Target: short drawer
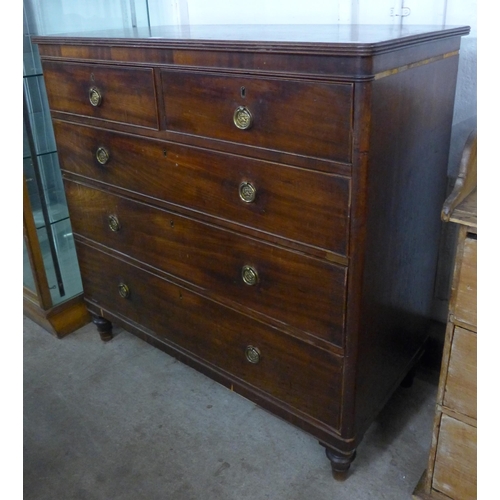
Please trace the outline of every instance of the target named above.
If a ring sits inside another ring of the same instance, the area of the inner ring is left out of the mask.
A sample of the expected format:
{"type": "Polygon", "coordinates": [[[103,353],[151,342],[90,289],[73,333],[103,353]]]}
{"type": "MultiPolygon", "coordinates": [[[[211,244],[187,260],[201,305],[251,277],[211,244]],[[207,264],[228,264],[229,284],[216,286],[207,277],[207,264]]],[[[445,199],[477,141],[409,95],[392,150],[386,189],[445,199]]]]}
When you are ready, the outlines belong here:
{"type": "Polygon", "coordinates": [[[193,219],[68,181],[66,189],[72,224],[75,233],[114,249],[195,285],[207,294],[225,301],[235,302],[247,308],[331,342],[343,348],[346,268],[255,240],[193,219]]]}
{"type": "Polygon", "coordinates": [[[444,405],[453,410],[461,413],[473,418],[477,418],[477,334],[467,330],[456,326],[454,330],[448,367],[444,398],[444,405]]]}
{"type": "Polygon", "coordinates": [[[456,320],[462,322],[477,328],[477,239],[471,237],[467,237],[464,242],[463,249],[463,253],[457,261],[460,262],[460,266],[459,277],[457,285],[455,306],[453,312],[456,320]]]}
{"type": "Polygon", "coordinates": [[[438,438],[436,456],[432,487],[451,498],[458,500],[477,500],[477,428],[446,415],[442,415],[438,438]]]}
{"type": "Polygon", "coordinates": [[[344,177],[275,164],[243,157],[136,137],[94,128],[86,127],[55,121],[54,126],[62,169],[67,171],[201,212],[342,255],[346,255],[347,251],[350,180],[344,177]],[[99,152],[105,156],[98,161],[99,152]]]}
{"type": "Polygon", "coordinates": [[[86,299],[150,330],[170,343],[179,346],[203,361],[227,373],[231,378],[242,381],[335,429],[339,427],[339,414],[342,365],[342,358],[286,335],[255,320],[184,289],[78,242],[77,248],[86,299]]]}
{"type": "Polygon", "coordinates": [[[158,129],[158,118],[153,70],[146,68],[119,67],[107,65],[44,61],[43,66],[44,76],[49,104],[51,110],[92,117],[150,128],[158,129]]]}
{"type": "Polygon", "coordinates": [[[219,75],[186,71],[163,70],[161,74],[164,109],[165,128],[170,131],[201,136],[301,155],[339,161],[351,162],[351,139],[353,100],[353,86],[349,84],[338,84],[251,77],[247,75],[219,75]]]}

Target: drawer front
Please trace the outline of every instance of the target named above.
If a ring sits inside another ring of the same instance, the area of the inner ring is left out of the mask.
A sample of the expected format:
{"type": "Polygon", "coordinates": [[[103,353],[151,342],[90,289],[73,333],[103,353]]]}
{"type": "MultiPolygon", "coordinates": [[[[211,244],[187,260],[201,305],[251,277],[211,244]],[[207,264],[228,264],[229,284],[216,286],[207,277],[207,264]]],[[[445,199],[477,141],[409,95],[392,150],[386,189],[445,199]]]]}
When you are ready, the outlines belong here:
{"type": "Polygon", "coordinates": [[[207,292],[225,300],[235,301],[245,307],[342,346],[343,336],[346,270],[342,267],[277,247],[173,213],[71,182],[66,182],[66,189],[73,228],[75,232],[196,285],[207,292]],[[110,215],[119,221],[118,231],[109,229],[110,215]]]}
{"type": "Polygon", "coordinates": [[[153,70],[145,68],[128,68],[103,65],[45,61],[43,67],[48,99],[51,110],[92,117],[150,128],[158,129],[158,118],[153,70]]]}
{"type": "Polygon", "coordinates": [[[257,78],[245,76],[217,75],[164,69],[161,73],[166,129],[170,131],[197,135],[269,149],[325,159],[349,162],[351,158],[351,140],[353,89],[352,84],[336,84],[257,78]]]}
{"type": "Polygon", "coordinates": [[[218,217],[343,255],[347,253],[347,240],[350,181],[343,177],[274,164],[242,157],[144,139],[87,127],[82,127],[56,121],[54,125],[62,169],[152,197],[164,200],[218,217]],[[95,157],[99,148],[105,148],[109,156],[103,166],[95,157]],[[245,197],[245,190],[253,188],[253,197],[245,197]]]}
{"type": "Polygon", "coordinates": [[[467,424],[443,414],[441,421],[437,446],[437,450],[432,487],[453,499],[460,500],[476,500],[477,496],[477,429],[467,424]]]}
{"type": "Polygon", "coordinates": [[[456,300],[454,314],[456,319],[461,322],[477,328],[477,240],[469,237],[464,242],[459,279],[457,286],[456,300]]]}
{"type": "Polygon", "coordinates": [[[80,243],[76,243],[86,297],[98,306],[117,313],[150,330],[233,376],[257,388],[295,408],[335,428],[339,425],[340,390],[342,358],[288,336],[263,324],[188,291],[80,243]],[[118,284],[126,284],[129,292],[128,297],[122,297],[119,292],[118,284]],[[257,349],[248,351],[249,362],[246,351],[249,345],[257,349]]]}
{"type": "Polygon", "coordinates": [[[477,419],[477,334],[459,327],[455,327],[454,330],[444,396],[444,405],[454,410],[473,418],[477,419]]]}

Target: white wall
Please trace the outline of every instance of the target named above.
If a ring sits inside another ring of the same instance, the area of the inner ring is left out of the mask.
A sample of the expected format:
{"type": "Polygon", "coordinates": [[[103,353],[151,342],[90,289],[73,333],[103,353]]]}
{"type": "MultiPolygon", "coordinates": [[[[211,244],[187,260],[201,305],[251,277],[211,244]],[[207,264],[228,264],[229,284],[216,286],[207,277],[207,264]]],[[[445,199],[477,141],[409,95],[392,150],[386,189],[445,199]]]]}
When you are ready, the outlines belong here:
{"type": "Polygon", "coordinates": [[[186,23],[197,24],[285,24],[294,23],[333,24],[337,23],[386,24],[403,22],[407,24],[463,24],[465,19],[470,24],[476,24],[476,0],[309,0],[305,2],[298,0],[148,0],[151,13],[151,24],[157,26],[164,24],[186,23]],[[175,16],[179,11],[182,16],[175,16]]]}
{"type": "Polygon", "coordinates": [[[311,0],[305,1],[293,0],[148,0],[151,25],[158,26],[165,24],[302,24],[346,24],[350,23],[369,24],[392,24],[469,25],[472,33],[462,41],[455,109],[452,145],[450,157],[449,175],[453,176],[456,172],[460,154],[468,132],[476,124],[477,106],[477,0],[311,0]]]}

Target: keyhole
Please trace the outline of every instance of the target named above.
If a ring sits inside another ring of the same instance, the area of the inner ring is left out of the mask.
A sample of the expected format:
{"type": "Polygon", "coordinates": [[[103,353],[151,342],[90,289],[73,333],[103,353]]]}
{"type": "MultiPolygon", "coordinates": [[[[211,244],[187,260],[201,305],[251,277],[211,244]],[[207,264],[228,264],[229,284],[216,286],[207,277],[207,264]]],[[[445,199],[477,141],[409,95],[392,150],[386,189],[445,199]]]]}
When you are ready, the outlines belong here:
{"type": "Polygon", "coordinates": [[[93,73],[91,73],[90,78],[92,82],[95,82],[95,77],[93,73]]]}
{"type": "Polygon", "coordinates": [[[240,94],[242,98],[245,98],[246,94],[246,89],[243,85],[240,89],[240,94]]]}

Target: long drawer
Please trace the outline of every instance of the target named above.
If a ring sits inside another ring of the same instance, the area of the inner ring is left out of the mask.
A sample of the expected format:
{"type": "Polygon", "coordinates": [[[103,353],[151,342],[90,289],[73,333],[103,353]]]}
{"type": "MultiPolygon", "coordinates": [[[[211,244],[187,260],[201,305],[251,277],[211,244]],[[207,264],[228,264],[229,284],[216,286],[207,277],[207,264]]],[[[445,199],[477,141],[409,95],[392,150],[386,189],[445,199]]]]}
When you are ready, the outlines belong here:
{"type": "Polygon", "coordinates": [[[351,160],[351,140],[353,105],[353,85],[251,77],[247,75],[226,75],[165,69],[161,71],[162,95],[164,102],[164,127],[170,131],[196,135],[318,158],[348,162],[351,160]]]}
{"type": "Polygon", "coordinates": [[[350,192],[350,180],[345,177],[300,169],[242,157],[135,137],[113,132],[56,121],[54,127],[63,170],[192,209],[339,254],[344,256],[347,251],[348,215],[350,192]]]}
{"type": "Polygon", "coordinates": [[[158,129],[158,115],[153,70],[146,68],[120,67],[97,64],[90,64],[44,61],[43,67],[48,99],[51,110],[86,116],[135,125],[149,128],[158,129]]]}
{"type": "Polygon", "coordinates": [[[224,300],[234,301],[248,308],[343,347],[346,268],[275,246],[177,214],[67,180],[65,184],[73,229],[76,233],[196,285],[206,292],[224,300]]]}
{"type": "Polygon", "coordinates": [[[77,248],[86,298],[99,307],[110,310],[154,332],[159,336],[191,353],[230,375],[239,379],[334,428],[338,429],[342,365],[342,358],[282,333],[257,321],[137,268],[77,241],[77,248]]]}

